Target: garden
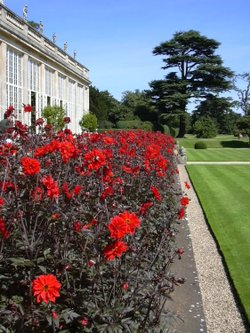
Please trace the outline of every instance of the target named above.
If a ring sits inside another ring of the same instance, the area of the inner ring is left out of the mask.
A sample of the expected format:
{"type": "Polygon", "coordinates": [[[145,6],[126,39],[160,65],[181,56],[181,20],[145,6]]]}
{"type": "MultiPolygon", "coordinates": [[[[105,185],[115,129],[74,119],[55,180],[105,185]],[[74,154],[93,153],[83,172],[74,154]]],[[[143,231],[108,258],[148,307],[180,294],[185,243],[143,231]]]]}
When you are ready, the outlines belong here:
{"type": "MultiPolygon", "coordinates": [[[[0,331],[8,333],[21,332],[64,332],[117,333],[125,332],[152,333],[166,332],[168,328],[167,317],[167,302],[176,285],[180,285],[183,281],[171,273],[171,264],[182,257],[183,250],[175,241],[175,236],[189,200],[177,185],[178,172],[174,154],[174,138],[163,134],[140,131],[72,134],[67,128],[70,118],[65,116],[65,128],[55,133],[50,125],[45,125],[42,118],[36,120],[36,134],[17,119],[1,139],[0,152],[1,171],[0,176],[0,278],[1,282],[0,307],[0,331]]],[[[32,108],[24,106],[24,112],[32,112],[32,108]]],[[[11,106],[7,111],[9,117],[14,110],[11,106]]]]}

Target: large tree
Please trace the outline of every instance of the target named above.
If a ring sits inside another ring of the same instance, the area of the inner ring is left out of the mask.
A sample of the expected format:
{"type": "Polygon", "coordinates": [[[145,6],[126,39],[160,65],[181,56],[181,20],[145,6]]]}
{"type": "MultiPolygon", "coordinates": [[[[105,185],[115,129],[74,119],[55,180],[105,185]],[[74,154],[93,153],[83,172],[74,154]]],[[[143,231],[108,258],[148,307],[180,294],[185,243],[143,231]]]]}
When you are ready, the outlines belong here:
{"type": "Polygon", "coordinates": [[[123,111],[124,115],[124,119],[128,120],[133,118],[138,117],[143,121],[150,121],[154,123],[155,122],[157,118],[157,113],[156,115],[155,109],[151,104],[151,100],[145,91],[141,91],[137,89],[134,91],[127,91],[123,92],[123,94],[121,102],[121,108],[123,111]]]}
{"type": "Polygon", "coordinates": [[[231,98],[227,97],[220,97],[212,94],[208,94],[205,100],[202,101],[195,109],[192,114],[191,121],[192,119],[192,125],[198,120],[202,117],[209,117],[213,119],[216,123],[219,133],[224,134],[232,134],[236,127],[236,123],[240,116],[240,114],[233,112],[232,109],[235,105],[231,98]]]}
{"type": "Polygon", "coordinates": [[[231,88],[231,78],[233,74],[231,70],[223,66],[222,58],[214,53],[220,45],[216,40],[208,38],[202,35],[197,31],[192,30],[185,32],[179,32],[175,33],[172,39],[162,43],[153,50],[153,55],[162,55],[164,64],[163,69],[169,71],[164,80],[156,81],[151,82],[152,95],[156,98],[158,95],[158,103],[164,94],[164,100],[161,106],[161,112],[170,112],[179,114],[180,123],[179,136],[182,137],[186,134],[186,126],[185,115],[187,111],[187,105],[191,98],[202,99],[206,98],[208,93],[218,94],[231,88]]]}
{"type": "Polygon", "coordinates": [[[245,116],[238,120],[237,125],[238,129],[240,130],[241,134],[247,135],[249,138],[249,146],[250,144],[250,115],[246,116],[245,116]]]}
{"type": "Polygon", "coordinates": [[[98,123],[105,121],[110,120],[109,118],[110,114],[119,114],[119,102],[107,91],[101,91],[95,87],[94,86],[90,86],[90,113],[94,114],[97,117],[98,123]]]}
{"type": "Polygon", "coordinates": [[[238,97],[237,105],[242,111],[245,116],[250,115],[250,73],[242,73],[244,74],[239,74],[235,76],[234,81],[234,89],[237,93],[238,97]]]}

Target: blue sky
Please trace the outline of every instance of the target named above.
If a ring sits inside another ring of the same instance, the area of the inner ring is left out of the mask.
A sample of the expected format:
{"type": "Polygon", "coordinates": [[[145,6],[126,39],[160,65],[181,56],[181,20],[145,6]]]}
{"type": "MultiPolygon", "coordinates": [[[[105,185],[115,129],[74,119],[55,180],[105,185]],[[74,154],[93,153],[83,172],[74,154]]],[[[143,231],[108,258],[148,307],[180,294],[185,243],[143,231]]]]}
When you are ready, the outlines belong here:
{"type": "Polygon", "coordinates": [[[68,42],[68,53],[72,55],[75,48],[77,52],[77,60],[90,70],[90,79],[95,87],[101,90],[108,90],[116,99],[120,100],[124,91],[130,91],[148,89],[148,83],[153,80],[163,78],[165,71],[161,70],[162,62],[161,56],[153,56],[152,51],[159,44],[172,38],[173,34],[178,31],[186,31],[191,29],[198,30],[201,34],[214,39],[222,44],[216,52],[221,56],[225,66],[230,68],[237,73],[250,72],[250,23],[249,19],[250,7],[250,0],[87,0],[73,0],[69,1],[63,0],[5,0],[5,5],[21,17],[24,4],[28,6],[28,19],[38,22],[42,20],[44,27],[44,35],[51,39],[54,32],[57,36],[57,45],[63,48],[64,42],[68,42]]]}

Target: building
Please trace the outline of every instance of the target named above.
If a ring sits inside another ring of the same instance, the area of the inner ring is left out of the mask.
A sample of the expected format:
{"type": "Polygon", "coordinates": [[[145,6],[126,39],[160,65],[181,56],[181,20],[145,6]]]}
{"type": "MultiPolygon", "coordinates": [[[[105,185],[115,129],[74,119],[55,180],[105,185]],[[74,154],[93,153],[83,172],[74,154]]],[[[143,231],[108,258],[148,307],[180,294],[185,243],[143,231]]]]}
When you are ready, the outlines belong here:
{"type": "Polygon", "coordinates": [[[89,113],[89,87],[90,83],[88,75],[88,69],[77,61],[67,53],[67,47],[66,43],[63,50],[55,44],[55,35],[52,42],[42,34],[42,25],[39,32],[27,22],[27,6],[24,7],[23,18],[19,17],[0,2],[0,119],[3,119],[4,113],[9,105],[13,105],[16,111],[17,119],[31,126],[36,119],[40,118],[43,108],[49,105],[56,105],[64,108],[67,116],[71,118],[71,122],[68,127],[75,133],[81,132],[79,121],[83,114],[89,113]],[[23,109],[23,104],[30,104],[35,111],[30,114],[24,114],[23,109]]]}

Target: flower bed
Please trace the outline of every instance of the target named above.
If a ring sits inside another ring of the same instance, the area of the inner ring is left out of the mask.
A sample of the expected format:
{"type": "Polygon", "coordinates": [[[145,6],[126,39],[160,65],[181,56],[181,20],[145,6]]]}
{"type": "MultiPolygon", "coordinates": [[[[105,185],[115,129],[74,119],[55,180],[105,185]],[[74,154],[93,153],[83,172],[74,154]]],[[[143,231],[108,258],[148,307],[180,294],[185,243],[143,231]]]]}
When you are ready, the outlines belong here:
{"type": "Polygon", "coordinates": [[[39,134],[28,133],[28,128],[19,122],[5,135],[16,139],[15,143],[1,142],[0,151],[1,170],[0,175],[0,281],[1,285],[0,300],[0,332],[87,332],[100,333],[139,332],[144,333],[161,332],[167,324],[162,315],[168,296],[178,282],[169,269],[175,257],[180,257],[183,252],[174,242],[176,222],[184,216],[188,199],[180,199],[176,184],[176,167],[174,159],[174,142],[172,137],[161,134],[138,131],[74,135],[67,129],[54,134],[39,121],[39,134]]]}

